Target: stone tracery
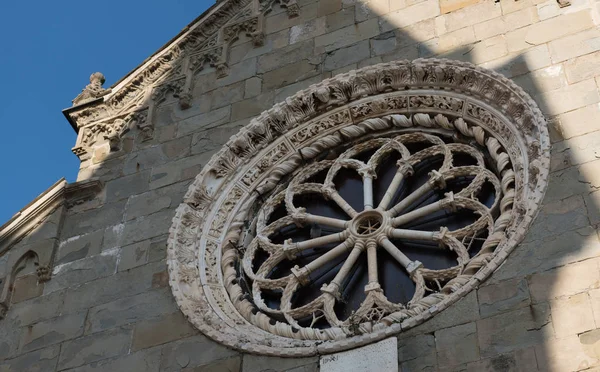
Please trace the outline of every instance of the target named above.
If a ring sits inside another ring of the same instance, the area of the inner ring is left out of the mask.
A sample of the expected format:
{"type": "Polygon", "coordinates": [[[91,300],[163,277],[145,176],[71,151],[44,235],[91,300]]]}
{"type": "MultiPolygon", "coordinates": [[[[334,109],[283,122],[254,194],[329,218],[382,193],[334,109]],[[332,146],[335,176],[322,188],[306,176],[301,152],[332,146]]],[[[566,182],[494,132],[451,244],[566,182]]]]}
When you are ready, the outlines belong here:
{"type": "Polygon", "coordinates": [[[545,121],[535,103],[517,86],[498,74],[465,63],[445,60],[397,61],[369,67],[331,78],[296,94],[257,117],[214,156],[194,182],[175,216],[169,241],[168,259],[171,287],[181,309],[195,326],[215,340],[250,352],[289,356],[334,352],[378,340],[414,326],[442,311],[474,288],[500,265],[523,236],[537,211],[546,186],[549,163],[549,141],[545,121]],[[377,262],[377,256],[386,254],[399,263],[415,283],[414,295],[407,301],[389,301],[373,268],[369,271],[365,302],[343,319],[336,316],[335,305],[345,276],[364,251],[366,261],[377,262]],[[398,248],[393,239],[418,239],[434,242],[455,255],[456,264],[442,269],[426,267],[398,248]],[[296,290],[313,282],[310,273],[337,254],[347,258],[315,299],[295,308],[291,306],[296,290]],[[402,228],[404,224],[439,210],[467,210],[477,218],[457,228],[442,225],[436,230],[402,228]],[[336,192],[335,175],[344,168],[353,169],[362,180],[360,209],[350,204],[336,192]],[[321,194],[346,213],[345,218],[313,214],[295,201],[296,196],[306,193],[321,194]],[[281,227],[308,224],[339,229],[321,236],[317,227],[311,239],[271,242],[270,237],[281,227]],[[415,176],[419,164],[437,156],[443,161],[430,171],[429,179],[399,199],[393,192],[401,181],[415,176]],[[371,191],[382,161],[392,153],[399,154],[395,181],[390,181],[387,192],[375,197],[371,191]],[[330,243],[312,262],[294,267],[279,277],[268,276],[283,261],[294,261],[304,249],[330,243]],[[268,306],[261,293],[275,290],[281,291],[280,306],[268,306]],[[493,202],[485,203],[476,196],[484,183],[492,184],[493,202]],[[412,203],[435,189],[441,197],[419,205],[412,203]],[[271,220],[277,204],[285,206],[285,214],[271,220]],[[255,262],[258,248],[268,253],[264,262],[255,262]],[[459,164],[457,153],[471,157],[471,163],[459,164]],[[458,189],[450,184],[457,178],[469,180],[458,189]],[[409,149],[412,143],[429,143],[417,152],[409,149]],[[328,174],[318,183],[310,179],[322,171],[328,174]],[[358,158],[366,150],[374,152],[368,160],[358,158]],[[480,249],[472,250],[473,241],[481,241],[480,249]]]}
{"type": "MultiPolygon", "coordinates": [[[[365,333],[381,321],[391,323],[401,321],[432,301],[442,298],[457,283],[456,277],[470,266],[481,264],[477,258],[472,261],[468,250],[474,238],[484,232],[486,237],[482,250],[492,250],[502,237],[507,217],[511,212],[514,192],[514,172],[498,153],[494,155],[502,183],[494,173],[486,169],[483,153],[468,145],[456,143],[447,144],[438,136],[422,133],[406,133],[390,138],[375,138],[351,147],[334,161],[326,160],[312,164],[298,173],[285,189],[270,198],[263,206],[258,215],[256,236],[249,245],[243,258],[245,272],[251,280],[254,304],[267,314],[281,316],[293,327],[301,328],[297,319],[304,317],[315,317],[317,312],[325,315],[329,327],[342,327],[337,332],[352,333],[358,331],[365,333]],[[378,276],[378,252],[384,250],[404,268],[417,287],[409,304],[392,303],[385,295],[378,276]],[[366,297],[351,319],[339,320],[334,308],[341,300],[340,292],[357,261],[366,254],[368,262],[368,282],[364,288],[366,297]],[[457,265],[443,269],[431,270],[417,260],[412,260],[392,242],[394,239],[438,243],[440,249],[448,249],[456,255],[457,265]],[[311,281],[312,274],[338,257],[345,257],[334,278],[321,289],[322,294],[301,308],[293,308],[292,300],[298,289],[311,281]],[[478,217],[473,222],[451,231],[444,225],[437,231],[427,231],[404,228],[410,223],[441,211],[456,212],[460,209],[472,211],[478,217]],[[341,168],[350,168],[359,173],[364,186],[355,192],[363,192],[363,211],[357,210],[340,195],[333,180],[341,168]],[[293,202],[296,196],[319,193],[323,200],[330,200],[347,215],[346,220],[313,214],[293,202]],[[294,243],[291,238],[276,245],[270,238],[289,226],[326,226],[337,231],[294,243]],[[437,155],[444,157],[438,169],[429,172],[429,179],[400,199],[396,198],[402,183],[414,176],[414,168],[437,155]],[[373,184],[382,163],[394,151],[400,155],[394,176],[380,200],[374,200],[373,184]],[[305,251],[317,250],[316,258],[304,266],[293,266],[286,277],[270,278],[278,265],[285,261],[293,261],[305,251]],[[261,290],[282,291],[281,303],[278,309],[269,308],[261,296],[261,290]],[[494,201],[488,206],[481,203],[477,197],[486,181],[494,187],[494,201]],[[460,153],[469,154],[476,164],[459,166],[453,156],[460,153]],[[437,190],[444,196],[409,209],[426,195],[437,190]],[[405,144],[426,142],[431,146],[412,154],[405,144]],[[253,265],[259,250],[267,252],[268,258],[255,271],[253,265]],[[450,190],[451,182],[467,178],[469,182],[455,194],[450,190]],[[273,215],[279,204],[284,205],[287,215],[273,221],[273,215]],[[447,282],[437,293],[426,286],[426,282],[447,282]],[[366,163],[354,157],[369,150],[376,151],[366,163]],[[308,182],[312,178],[322,171],[328,171],[323,183],[308,182]],[[369,317],[373,310],[386,316],[374,322],[369,317]],[[359,325],[357,330],[350,330],[351,321],[359,325]],[[426,292],[434,292],[431,299],[425,297],[426,292]],[[500,213],[495,213],[500,201],[502,205],[500,213]],[[323,248],[330,244],[335,246],[331,249],[323,248]]],[[[489,146],[495,145],[495,141],[489,140],[489,146]]]]}

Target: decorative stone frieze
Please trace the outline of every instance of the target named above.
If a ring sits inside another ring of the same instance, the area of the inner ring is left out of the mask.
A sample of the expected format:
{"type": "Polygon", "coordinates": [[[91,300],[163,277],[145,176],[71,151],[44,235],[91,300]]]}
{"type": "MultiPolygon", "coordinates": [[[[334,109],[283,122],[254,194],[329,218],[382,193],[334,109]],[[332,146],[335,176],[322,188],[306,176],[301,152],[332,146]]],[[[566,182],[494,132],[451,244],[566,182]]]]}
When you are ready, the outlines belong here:
{"type": "Polygon", "coordinates": [[[73,102],[74,107],[63,111],[79,134],[77,142],[72,151],[82,160],[87,159],[93,147],[100,143],[108,142],[112,150],[119,149],[121,136],[130,129],[141,130],[141,142],[153,138],[153,115],[155,108],[164,102],[169,95],[177,98],[181,109],[188,109],[192,100],[193,78],[207,65],[216,68],[218,78],[224,78],[229,72],[228,59],[230,46],[243,35],[249,37],[255,47],[264,44],[264,14],[270,11],[275,2],[287,8],[290,17],[298,14],[298,6],[295,0],[266,2],[257,0],[229,0],[220,3],[210,11],[188,31],[138,70],[122,82],[117,83],[112,89],[103,89],[104,76],[97,72],[90,77],[91,82],[73,102]],[[135,111],[147,110],[143,125],[139,125],[132,115],[135,111]]]}
{"type": "Polygon", "coordinates": [[[485,280],[520,242],[536,214],[547,186],[550,144],[546,122],[534,101],[520,88],[501,75],[467,63],[441,59],[422,59],[375,65],[327,79],[300,92],[256,117],[213,156],[193,183],[173,220],[168,245],[169,282],[180,309],[199,330],[221,343],[248,352],[284,356],[302,356],[335,352],[380,340],[420,324],[450,306],[485,280]],[[389,301],[378,280],[376,262],[381,249],[399,262],[416,286],[413,298],[405,304],[389,301]],[[349,318],[339,319],[334,310],[344,278],[364,251],[369,262],[369,282],[365,287],[365,299],[349,318]],[[410,258],[391,242],[392,238],[435,242],[456,256],[456,265],[442,270],[431,269],[410,258]],[[444,227],[435,232],[402,227],[409,221],[442,210],[465,210],[479,217],[466,226],[456,229],[444,227]],[[292,305],[299,289],[312,282],[311,273],[336,256],[347,257],[316,298],[297,308],[292,305]],[[335,187],[334,176],[343,168],[354,170],[362,180],[364,205],[351,207],[335,187]],[[392,201],[399,182],[410,179],[417,166],[433,156],[444,160],[429,174],[429,181],[400,200],[392,201]],[[310,240],[275,242],[270,237],[286,226],[302,226],[313,223],[339,229],[333,235],[317,232],[310,240]],[[390,195],[374,201],[372,185],[378,174],[378,165],[391,153],[398,154],[397,172],[388,189],[390,195]],[[338,205],[346,216],[338,219],[309,213],[295,198],[308,192],[338,205]],[[293,266],[298,253],[325,244],[335,245],[309,264],[293,266]],[[447,194],[443,199],[411,210],[408,206],[434,191],[447,194]],[[495,202],[486,206],[475,196],[486,182],[492,188],[495,202]],[[280,304],[274,308],[266,305],[263,294],[267,290],[281,294],[280,304]],[[289,273],[275,279],[270,274],[283,262],[292,265],[289,273]],[[449,185],[458,178],[471,180],[463,188],[451,190],[449,185]],[[475,160],[465,167],[456,162],[458,152],[475,160]],[[470,248],[475,239],[483,240],[480,250],[471,252],[470,248]],[[411,143],[427,143],[423,150],[409,150],[411,143]],[[367,150],[374,154],[368,159],[358,159],[367,150]],[[317,174],[325,174],[323,181],[315,181],[317,174]],[[256,261],[260,250],[264,261],[256,261]]]}

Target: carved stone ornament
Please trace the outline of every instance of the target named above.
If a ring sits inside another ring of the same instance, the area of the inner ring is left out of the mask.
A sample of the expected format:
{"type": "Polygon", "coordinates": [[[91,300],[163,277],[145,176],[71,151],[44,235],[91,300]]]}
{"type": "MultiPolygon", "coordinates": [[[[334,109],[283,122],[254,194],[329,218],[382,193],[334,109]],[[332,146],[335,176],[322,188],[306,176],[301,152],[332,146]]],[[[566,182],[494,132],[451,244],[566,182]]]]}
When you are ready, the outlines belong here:
{"type": "Polygon", "coordinates": [[[519,87],[501,75],[464,62],[441,59],[420,59],[375,65],[333,77],[297,93],[255,118],[214,155],[194,181],[174,217],[168,244],[168,263],[171,289],[181,310],[198,329],[218,342],[246,352],[282,356],[304,356],[337,352],[380,340],[425,322],[474,289],[504,262],[523,237],[537,213],[547,186],[550,144],[546,122],[534,101],[519,87]],[[348,315],[342,318],[335,308],[343,302],[349,274],[360,262],[368,265],[368,279],[363,287],[354,287],[365,299],[348,315]],[[385,258],[397,264],[415,290],[407,302],[393,300],[395,287],[385,285],[377,267],[385,258]],[[443,269],[430,267],[414,258],[398,243],[417,241],[454,257],[454,264],[443,269]],[[413,222],[437,214],[463,213],[473,217],[460,227],[443,224],[436,229],[413,228],[413,222]],[[352,203],[338,187],[338,173],[350,172],[357,181],[351,193],[359,195],[360,204],[352,203]],[[302,203],[309,195],[339,208],[338,217],[321,215],[302,203]],[[295,240],[285,238],[287,228],[310,228],[310,238],[295,240]],[[321,280],[323,285],[313,297],[304,298],[303,289],[321,280]],[[339,262],[324,281],[315,274],[332,262],[339,262]],[[385,163],[392,170],[385,186],[377,187],[385,163]],[[402,194],[399,190],[422,175],[422,183],[402,194]],[[275,307],[266,300],[267,294],[279,296],[275,307]],[[484,201],[480,194],[484,188],[490,197],[484,201]],[[303,254],[310,250],[313,255],[309,261],[303,254]],[[431,168],[423,174],[424,164],[431,168]]]}
{"type": "Polygon", "coordinates": [[[90,78],[90,83],[73,102],[74,107],[64,110],[65,114],[79,133],[77,142],[72,150],[81,160],[87,160],[93,152],[94,147],[108,143],[112,151],[119,151],[122,137],[129,130],[138,130],[141,143],[153,139],[155,112],[159,105],[171,103],[166,99],[172,96],[178,99],[179,107],[184,110],[191,106],[195,76],[208,66],[215,68],[217,78],[223,78],[229,74],[229,52],[234,43],[241,38],[247,37],[256,48],[264,44],[264,16],[271,11],[275,3],[287,9],[290,17],[296,16],[300,10],[295,0],[227,0],[218,3],[192,24],[182,37],[165,48],[112,89],[103,89],[104,75],[95,72],[90,78]],[[147,109],[142,121],[135,118],[136,113],[147,109]]]}
{"type": "Polygon", "coordinates": [[[99,72],[95,72],[90,77],[90,82],[76,98],[72,102],[74,106],[77,105],[82,104],[95,99],[103,96],[109,93],[111,89],[105,89],[101,86],[105,83],[105,78],[103,74],[99,72]]]}

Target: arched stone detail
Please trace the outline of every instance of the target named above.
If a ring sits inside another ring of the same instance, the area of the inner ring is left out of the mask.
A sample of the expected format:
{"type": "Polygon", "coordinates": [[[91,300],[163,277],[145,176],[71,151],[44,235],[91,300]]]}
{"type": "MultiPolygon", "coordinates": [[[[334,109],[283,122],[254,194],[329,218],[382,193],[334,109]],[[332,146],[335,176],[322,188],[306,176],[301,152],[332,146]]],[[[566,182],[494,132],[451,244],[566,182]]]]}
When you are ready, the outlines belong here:
{"type": "Polygon", "coordinates": [[[418,325],[442,311],[475,288],[506,260],[509,254],[522,239],[538,211],[547,186],[550,142],[546,122],[536,104],[523,90],[501,75],[468,63],[441,59],[419,59],[379,64],[333,77],[303,90],[255,118],[214,155],[190,187],[173,220],[168,243],[168,263],[171,289],[181,310],[192,323],[206,335],[228,346],[248,352],[289,357],[331,353],[377,341],[418,325]],[[289,179],[317,162],[335,148],[362,138],[375,138],[382,133],[451,133],[465,143],[481,146],[491,155],[499,172],[503,198],[499,203],[503,210],[481,251],[467,262],[439,295],[426,297],[403,316],[368,326],[359,323],[358,332],[324,332],[307,328],[294,328],[287,323],[275,321],[260,310],[247,297],[238,280],[238,272],[242,270],[244,254],[249,242],[249,225],[259,205],[266,203],[287,187],[289,179]],[[507,177],[502,171],[509,164],[511,169],[507,177]]]}

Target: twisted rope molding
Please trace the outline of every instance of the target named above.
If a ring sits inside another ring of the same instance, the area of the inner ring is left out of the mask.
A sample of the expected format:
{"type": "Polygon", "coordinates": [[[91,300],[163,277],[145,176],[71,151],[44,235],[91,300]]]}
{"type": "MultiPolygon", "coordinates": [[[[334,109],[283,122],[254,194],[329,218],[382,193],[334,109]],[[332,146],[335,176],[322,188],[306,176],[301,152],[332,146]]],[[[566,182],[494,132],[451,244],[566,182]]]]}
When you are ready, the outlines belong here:
{"type": "Polygon", "coordinates": [[[191,186],[173,220],[168,245],[168,262],[171,288],[179,307],[189,320],[206,335],[228,346],[254,353],[291,357],[330,353],[374,342],[420,324],[446,308],[476,287],[498,267],[523,237],[537,212],[547,186],[550,142],[545,121],[534,101],[519,87],[499,74],[462,62],[433,59],[420,59],[375,65],[327,79],[302,91],[264,112],[236,135],[209,161],[191,186]],[[238,282],[244,254],[249,242],[248,225],[263,200],[285,201],[286,179],[292,176],[299,178],[331,150],[360,138],[375,138],[393,133],[416,133],[444,132],[471,139],[486,149],[494,160],[502,194],[499,201],[500,217],[491,223],[491,233],[479,254],[447,275],[455,276],[442,291],[416,301],[400,314],[392,313],[385,322],[359,325],[358,332],[319,331],[304,327],[299,329],[275,320],[262,312],[249,298],[238,282]]]}

